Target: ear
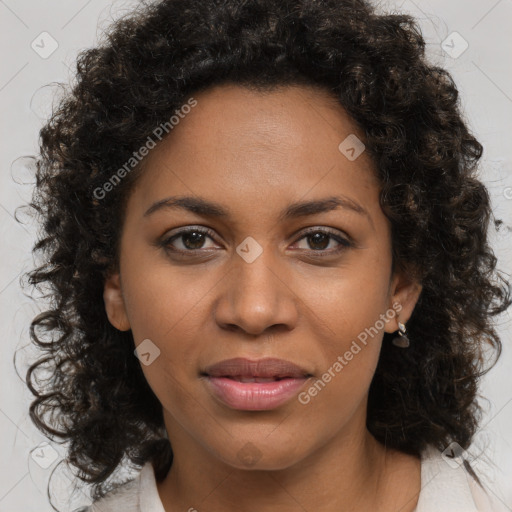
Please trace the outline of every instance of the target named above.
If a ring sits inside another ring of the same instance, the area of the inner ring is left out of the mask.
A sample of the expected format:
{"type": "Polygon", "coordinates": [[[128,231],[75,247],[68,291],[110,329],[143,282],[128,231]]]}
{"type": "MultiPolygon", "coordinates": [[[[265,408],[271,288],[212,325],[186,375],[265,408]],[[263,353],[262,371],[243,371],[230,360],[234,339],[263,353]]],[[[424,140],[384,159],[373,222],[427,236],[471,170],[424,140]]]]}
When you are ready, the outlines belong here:
{"type": "Polygon", "coordinates": [[[121,286],[119,273],[115,273],[108,277],[105,282],[103,296],[107,315],[111,324],[119,330],[124,331],[130,330],[130,324],[127,315],[123,296],[121,286]]]}
{"type": "Polygon", "coordinates": [[[415,280],[408,278],[402,273],[398,273],[394,275],[390,284],[390,301],[388,306],[388,310],[394,310],[395,314],[390,320],[386,319],[385,332],[392,333],[398,330],[398,321],[404,324],[408,321],[412,314],[422,290],[422,285],[415,280]]]}

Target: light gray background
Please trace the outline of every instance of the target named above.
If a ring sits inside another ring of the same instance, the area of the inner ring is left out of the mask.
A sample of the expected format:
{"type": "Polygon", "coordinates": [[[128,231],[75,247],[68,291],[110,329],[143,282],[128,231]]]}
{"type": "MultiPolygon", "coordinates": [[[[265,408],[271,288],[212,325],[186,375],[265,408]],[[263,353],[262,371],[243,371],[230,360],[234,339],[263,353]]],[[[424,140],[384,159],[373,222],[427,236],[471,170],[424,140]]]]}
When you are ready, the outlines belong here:
{"type": "MultiPolygon", "coordinates": [[[[38,134],[43,118],[50,110],[52,88],[44,86],[53,82],[69,82],[72,77],[77,51],[94,45],[100,31],[139,2],[134,1],[84,0],[0,0],[0,41],[2,52],[0,79],[1,132],[0,215],[1,254],[0,279],[0,317],[2,328],[0,374],[0,512],[51,511],[46,498],[46,486],[50,473],[65,454],[65,447],[53,443],[49,446],[42,445],[46,440],[33,426],[27,413],[31,396],[13,367],[14,351],[18,349],[16,364],[19,374],[24,378],[27,359],[30,355],[28,326],[39,307],[23,293],[19,285],[19,274],[32,267],[31,248],[37,233],[32,223],[21,226],[13,220],[15,209],[30,198],[30,174],[26,161],[18,157],[37,153],[38,134]],[[59,47],[45,59],[40,54],[51,49],[52,40],[41,32],[48,32],[59,47]],[[30,46],[38,44],[38,53],[30,46]]],[[[426,0],[381,2],[382,9],[399,9],[417,16],[427,41],[430,59],[450,70],[460,90],[462,106],[469,124],[485,148],[482,164],[482,178],[490,190],[496,214],[507,225],[500,234],[492,234],[492,241],[501,269],[512,274],[512,103],[511,42],[512,0],[426,0]]],[[[488,400],[485,417],[470,454],[475,457],[475,469],[485,473],[499,497],[512,509],[512,384],[511,311],[498,320],[504,346],[502,359],[483,381],[481,391],[488,400]]],[[[69,505],[65,500],[71,489],[66,473],[56,470],[53,488],[59,498],[54,502],[66,510],[91,502],[79,490],[69,505]]]]}

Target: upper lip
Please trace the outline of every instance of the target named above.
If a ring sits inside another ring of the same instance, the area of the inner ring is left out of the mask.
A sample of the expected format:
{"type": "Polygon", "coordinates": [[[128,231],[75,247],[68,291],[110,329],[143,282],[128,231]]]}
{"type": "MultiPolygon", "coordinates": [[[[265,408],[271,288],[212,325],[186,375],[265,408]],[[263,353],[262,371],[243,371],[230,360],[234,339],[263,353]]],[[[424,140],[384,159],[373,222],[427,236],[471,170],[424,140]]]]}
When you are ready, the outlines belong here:
{"type": "Polygon", "coordinates": [[[240,357],[221,361],[206,368],[204,373],[213,377],[247,377],[276,378],[283,378],[287,377],[294,378],[302,378],[311,376],[308,371],[289,361],[276,358],[267,358],[256,360],[252,360],[240,357]]]}

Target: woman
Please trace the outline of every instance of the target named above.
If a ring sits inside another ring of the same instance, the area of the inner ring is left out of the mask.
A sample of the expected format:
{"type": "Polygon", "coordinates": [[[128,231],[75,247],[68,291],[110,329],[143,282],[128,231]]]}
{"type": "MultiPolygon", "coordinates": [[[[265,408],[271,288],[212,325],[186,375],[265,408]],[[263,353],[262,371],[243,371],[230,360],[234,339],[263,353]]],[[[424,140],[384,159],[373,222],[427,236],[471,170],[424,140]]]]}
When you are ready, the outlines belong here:
{"type": "Polygon", "coordinates": [[[472,468],[468,449],[478,426],[477,382],[483,373],[482,354],[489,344],[498,357],[502,346],[491,319],[511,305],[510,285],[500,274],[486,235],[492,213],[487,190],[475,174],[482,147],[469,131],[458,108],[457,89],[448,73],[425,60],[425,43],[412,17],[377,14],[366,1],[164,0],[146,6],[114,24],[102,45],[80,53],[76,85],[41,132],[41,155],[33,204],[43,219],[45,234],[35,247],[46,259],[30,275],[32,285],[50,284],[55,305],[32,322],[32,338],[45,354],[28,369],[27,382],[36,397],[30,409],[35,424],[49,436],[69,441],[68,460],[94,489],[92,511],[366,510],[407,512],[499,510],[499,505],[472,468]],[[143,471],[124,485],[111,480],[123,463],[143,471]],[[45,386],[32,384],[37,372],[50,369],[52,377],[45,386]]]}

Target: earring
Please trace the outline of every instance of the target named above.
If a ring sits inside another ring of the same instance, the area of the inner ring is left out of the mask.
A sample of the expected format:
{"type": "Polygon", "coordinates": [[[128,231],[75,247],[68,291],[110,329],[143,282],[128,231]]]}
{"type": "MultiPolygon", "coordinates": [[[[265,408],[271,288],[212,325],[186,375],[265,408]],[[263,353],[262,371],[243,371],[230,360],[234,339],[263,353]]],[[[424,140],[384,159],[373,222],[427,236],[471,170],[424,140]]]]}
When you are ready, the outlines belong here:
{"type": "Polygon", "coordinates": [[[401,348],[405,348],[409,347],[410,343],[409,339],[407,335],[405,326],[403,323],[399,322],[398,323],[399,328],[398,332],[398,336],[395,337],[392,341],[392,343],[396,346],[401,348]]]}

